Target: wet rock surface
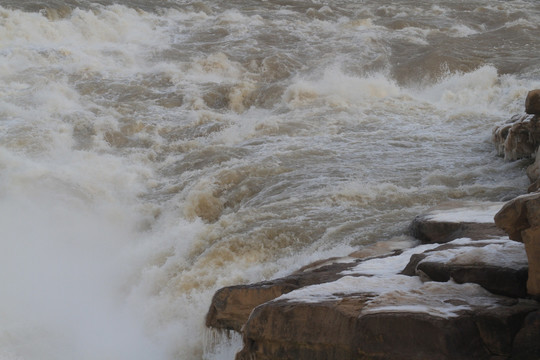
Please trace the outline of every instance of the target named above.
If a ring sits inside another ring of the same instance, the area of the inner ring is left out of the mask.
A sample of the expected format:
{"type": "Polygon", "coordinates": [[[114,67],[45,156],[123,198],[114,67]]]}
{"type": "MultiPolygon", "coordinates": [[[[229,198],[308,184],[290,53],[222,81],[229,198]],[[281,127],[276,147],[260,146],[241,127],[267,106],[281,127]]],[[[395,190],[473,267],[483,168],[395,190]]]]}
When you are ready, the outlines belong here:
{"type": "Polygon", "coordinates": [[[334,263],[329,259],[330,264],[326,265],[317,263],[310,267],[289,276],[269,281],[246,285],[240,285],[223,288],[217,291],[213,298],[211,307],[206,318],[206,325],[212,327],[233,330],[240,332],[242,327],[247,321],[252,310],[259,305],[265,303],[291,291],[307,286],[319,283],[323,283],[333,281],[341,277],[340,272],[352,267],[355,263],[334,263]]]}
{"type": "Polygon", "coordinates": [[[409,229],[411,235],[425,243],[445,243],[460,238],[483,239],[487,238],[504,236],[506,233],[495,225],[492,218],[504,203],[480,202],[450,202],[440,205],[416,217],[413,221],[409,229]]]}
{"type": "Polygon", "coordinates": [[[325,260],[308,266],[287,277],[255,284],[224,288],[216,293],[207,318],[207,326],[242,332],[244,346],[237,355],[237,359],[507,359],[523,354],[540,358],[537,346],[528,344],[538,329],[536,314],[540,305],[535,299],[526,298],[527,258],[523,245],[502,235],[493,225],[475,227],[474,223],[487,225],[501,203],[469,203],[441,206],[421,216],[431,222],[451,223],[463,227],[463,218],[478,239],[461,238],[441,244],[433,243],[411,245],[402,248],[359,251],[346,258],[325,260]]]}
{"type": "Polygon", "coordinates": [[[540,115],[540,89],[535,89],[537,90],[531,90],[528,94],[526,98],[525,105],[525,110],[527,114],[529,114],[540,115]]]}
{"type": "Polygon", "coordinates": [[[526,195],[520,196],[507,203],[496,215],[494,219],[497,226],[506,231],[509,235],[510,239],[524,243],[529,265],[528,272],[527,289],[529,294],[540,297],[540,193],[534,193],[526,195]]]}
{"type": "Polygon", "coordinates": [[[508,160],[515,160],[534,157],[540,141],[540,126],[538,119],[535,115],[517,115],[511,118],[507,123],[498,126],[493,130],[492,139],[496,146],[499,155],[503,156],[508,160]]]}
{"type": "Polygon", "coordinates": [[[540,311],[535,311],[528,314],[521,328],[515,337],[512,349],[512,359],[528,360],[539,359],[540,349],[540,311]]]}
{"type": "Polygon", "coordinates": [[[469,242],[444,245],[422,253],[413,255],[402,273],[411,276],[421,276],[424,280],[444,282],[452,280],[459,284],[468,283],[478,284],[494,294],[516,297],[527,297],[527,281],[528,267],[524,248],[519,244],[514,244],[508,241],[483,241],[469,242]],[[500,255],[506,253],[508,261],[511,257],[514,261],[506,262],[500,261],[500,255]]]}
{"type": "Polygon", "coordinates": [[[525,114],[517,114],[505,123],[495,127],[492,134],[492,140],[496,147],[498,154],[505,157],[507,160],[530,159],[534,159],[527,169],[527,174],[531,183],[528,191],[532,192],[540,190],[540,157],[538,153],[540,142],[540,88],[529,92],[525,101],[525,114]]]}
{"type": "Polygon", "coordinates": [[[370,300],[369,295],[358,294],[330,301],[322,301],[315,303],[292,302],[278,299],[255,309],[244,330],[244,347],[236,359],[409,359],[413,360],[452,359],[489,359],[495,356],[508,357],[512,350],[513,338],[520,328],[524,318],[537,307],[528,301],[503,304],[491,309],[476,309],[462,311],[459,315],[446,318],[423,312],[401,311],[385,311],[363,314],[363,305],[370,300]]]}

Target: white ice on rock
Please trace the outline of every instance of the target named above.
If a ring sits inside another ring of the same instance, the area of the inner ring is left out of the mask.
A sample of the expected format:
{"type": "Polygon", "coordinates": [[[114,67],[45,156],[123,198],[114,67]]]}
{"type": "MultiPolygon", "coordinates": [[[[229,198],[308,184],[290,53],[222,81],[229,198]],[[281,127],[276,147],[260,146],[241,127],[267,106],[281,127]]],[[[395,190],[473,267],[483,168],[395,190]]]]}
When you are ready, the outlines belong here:
{"type": "Polygon", "coordinates": [[[379,258],[373,258],[362,262],[350,270],[343,271],[341,274],[346,275],[384,275],[395,274],[401,272],[409,262],[411,256],[434,248],[441,244],[425,244],[403,251],[399,256],[390,256],[379,258]]]}
{"type": "Polygon", "coordinates": [[[336,281],[307,287],[283,295],[275,300],[287,300],[292,302],[315,303],[326,301],[338,300],[346,296],[356,296],[360,293],[373,296],[366,304],[362,310],[362,314],[385,312],[415,312],[424,313],[434,316],[446,318],[457,316],[460,311],[468,310],[476,306],[495,306],[500,297],[490,293],[477,284],[457,284],[451,281],[445,283],[437,282],[428,282],[424,283],[417,277],[412,277],[404,275],[395,274],[379,276],[345,276],[336,281]]]}
{"type": "MultiPolygon", "coordinates": [[[[452,281],[446,282],[423,282],[419,277],[402,275],[400,273],[408,263],[412,255],[428,251],[440,246],[442,244],[425,244],[404,251],[398,255],[365,260],[352,269],[342,272],[343,277],[333,282],[314,285],[302,288],[281,296],[275,300],[287,300],[293,302],[313,303],[337,300],[349,296],[354,297],[363,295],[370,298],[362,310],[362,314],[382,312],[417,312],[445,318],[457,316],[460,311],[469,310],[475,307],[483,307],[496,306],[501,297],[490,293],[479,285],[470,283],[458,284],[452,281]]],[[[520,268],[527,265],[526,255],[522,244],[509,240],[506,236],[496,239],[484,240],[458,239],[448,243],[448,245],[460,245],[460,248],[428,252],[428,257],[424,261],[433,261],[458,264],[473,263],[514,268],[520,268]],[[472,246],[474,242],[483,246],[472,246]]]]}
{"type": "Polygon", "coordinates": [[[497,266],[506,268],[517,269],[523,268],[528,266],[527,257],[523,243],[510,240],[506,237],[503,237],[494,241],[485,240],[483,241],[474,241],[470,239],[459,239],[451,242],[448,244],[455,244],[464,245],[457,248],[429,252],[427,257],[420,262],[434,262],[459,265],[470,264],[489,266],[497,266]],[[486,243],[486,245],[479,247],[467,246],[476,243],[486,243]]]}
{"type": "Polygon", "coordinates": [[[488,202],[484,203],[467,204],[466,206],[456,208],[440,209],[433,210],[428,213],[427,217],[430,221],[443,222],[452,222],[457,223],[461,222],[476,223],[493,223],[495,214],[501,209],[504,203],[500,202],[488,202]]]}

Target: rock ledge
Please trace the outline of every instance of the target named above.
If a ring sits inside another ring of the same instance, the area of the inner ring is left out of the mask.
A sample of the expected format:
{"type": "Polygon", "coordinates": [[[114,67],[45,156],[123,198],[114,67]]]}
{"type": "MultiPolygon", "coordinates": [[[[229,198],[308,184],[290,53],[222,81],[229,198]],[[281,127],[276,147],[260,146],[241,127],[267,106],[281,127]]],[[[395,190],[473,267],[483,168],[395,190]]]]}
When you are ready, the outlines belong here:
{"type": "Polygon", "coordinates": [[[465,237],[454,239],[435,237],[424,239],[428,243],[414,246],[403,241],[385,249],[363,249],[368,256],[362,258],[360,252],[344,258],[315,263],[287,277],[255,284],[223,288],[216,293],[207,317],[207,325],[215,328],[232,329],[242,333],[244,346],[235,359],[415,359],[511,359],[519,354],[519,359],[539,359],[540,353],[537,344],[528,340],[538,332],[540,303],[527,297],[527,257],[522,243],[512,241],[490,222],[502,203],[468,203],[441,206],[417,218],[430,222],[431,234],[441,234],[436,228],[437,222],[444,229],[451,223],[464,230],[460,234],[474,234],[475,240],[465,237]]]}

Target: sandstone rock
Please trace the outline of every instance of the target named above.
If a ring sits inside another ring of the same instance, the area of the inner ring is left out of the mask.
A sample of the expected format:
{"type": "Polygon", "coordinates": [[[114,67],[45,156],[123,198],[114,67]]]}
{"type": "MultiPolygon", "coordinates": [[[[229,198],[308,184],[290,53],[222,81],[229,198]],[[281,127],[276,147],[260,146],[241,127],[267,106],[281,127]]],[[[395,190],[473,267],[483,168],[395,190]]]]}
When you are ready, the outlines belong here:
{"type": "Polygon", "coordinates": [[[531,183],[532,183],[540,179],[540,154],[538,150],[537,150],[535,155],[535,159],[534,163],[527,167],[526,173],[531,183]]]}
{"type": "Polygon", "coordinates": [[[340,272],[348,269],[355,265],[355,261],[351,259],[351,262],[345,263],[334,263],[330,260],[305,267],[298,272],[286,277],[268,281],[253,284],[232,286],[223,288],[217,291],[213,298],[209,311],[206,317],[206,325],[211,327],[230,330],[234,330],[240,332],[242,327],[246,322],[251,312],[255,307],[278,297],[293,290],[306,286],[318,283],[323,283],[336,280],[341,277],[340,272]]]}
{"type": "MultiPolygon", "coordinates": [[[[324,260],[310,265],[287,277],[257,284],[228,287],[216,292],[207,319],[207,326],[234,330],[242,333],[244,346],[237,355],[236,360],[267,359],[371,359],[375,360],[472,359],[533,359],[538,349],[538,322],[533,314],[539,313],[540,305],[537,301],[515,298],[525,296],[526,258],[523,244],[510,240],[495,229],[491,220],[502,204],[496,203],[442,207],[425,214],[426,221],[446,223],[457,239],[442,245],[434,243],[382,252],[374,247],[371,251],[354,253],[348,258],[324,260]],[[465,234],[473,235],[477,240],[460,238],[465,234]]],[[[527,221],[540,218],[540,208],[533,202],[504,206],[510,210],[499,218],[514,223],[523,217],[527,221]]],[[[529,226],[518,232],[527,247],[528,240],[538,238],[537,229],[529,226]]],[[[444,239],[441,230],[422,231],[437,234],[444,239]]]]}
{"type": "Polygon", "coordinates": [[[474,321],[469,317],[444,319],[420,313],[384,313],[361,316],[362,303],[366,300],[360,297],[344,299],[339,301],[310,304],[275,301],[255,309],[245,329],[244,341],[245,346],[237,356],[236,360],[261,359],[321,360],[338,359],[408,359],[412,360],[453,359],[489,359],[490,355],[484,347],[474,321]]]}
{"type": "Polygon", "coordinates": [[[540,298],[540,226],[535,226],[535,227],[527,229],[522,232],[524,242],[529,264],[527,287],[528,293],[536,297],[540,298]]]}
{"type": "Polygon", "coordinates": [[[536,360],[540,359],[540,311],[536,311],[528,314],[526,318],[523,326],[519,331],[516,336],[513,344],[512,359],[527,360],[536,360]]]}
{"type": "Polygon", "coordinates": [[[347,257],[321,260],[303,267],[289,276],[272,280],[246,285],[239,285],[222,288],[215,293],[209,310],[206,317],[206,326],[240,332],[242,327],[246,322],[252,310],[257,306],[289,292],[309,285],[330,282],[342,277],[342,272],[350,269],[357,265],[363,258],[376,259],[396,255],[404,249],[412,246],[415,242],[402,240],[383,242],[367,246],[347,257]]]}
{"type": "Polygon", "coordinates": [[[495,219],[496,225],[507,232],[512,240],[524,242],[529,264],[527,287],[528,293],[534,296],[540,296],[540,193],[532,193],[534,194],[525,195],[518,197],[504,205],[502,209],[496,214],[495,219]]]}
{"type": "Polygon", "coordinates": [[[540,115],[540,90],[538,89],[536,90],[529,91],[529,92],[526,98],[525,105],[525,110],[527,114],[531,114],[540,115]]]}
{"type": "Polygon", "coordinates": [[[458,283],[475,283],[480,285],[492,293],[515,297],[525,297],[527,293],[527,289],[526,285],[528,268],[515,269],[495,267],[488,267],[480,265],[470,265],[466,266],[441,264],[437,263],[424,262],[419,264],[416,270],[422,272],[435,281],[447,281],[452,279],[458,283]]]}
{"type": "Polygon", "coordinates": [[[210,309],[206,317],[206,326],[240,332],[242,327],[246,322],[252,310],[257,306],[273,299],[283,294],[291,291],[297,288],[295,284],[284,282],[276,284],[276,283],[267,282],[258,284],[233,286],[220,289],[214,295],[210,309]]]}
{"type": "Polygon", "coordinates": [[[510,123],[503,124],[494,128],[492,136],[492,140],[496,147],[499,154],[504,156],[508,160],[514,160],[533,157],[537,150],[540,143],[540,125],[536,116],[526,115],[518,115],[511,118],[510,123]]]}
{"type": "Polygon", "coordinates": [[[531,183],[527,190],[528,193],[538,192],[540,189],[540,178],[539,180],[535,180],[535,181],[531,183]]]}
{"type": "MultiPolygon", "coordinates": [[[[488,306],[481,306],[481,300],[471,304],[472,298],[463,297],[463,293],[471,290],[471,285],[450,285],[442,298],[439,293],[445,285],[434,287],[427,285],[422,288],[423,300],[411,299],[398,291],[392,294],[393,302],[389,302],[389,296],[379,305],[375,294],[358,289],[356,294],[334,294],[334,298],[322,298],[315,303],[308,298],[303,301],[285,296],[257,307],[252,313],[244,329],[244,349],[237,355],[236,360],[259,359],[378,359],[425,360],[440,359],[490,359],[494,356],[508,357],[512,349],[513,338],[527,314],[539,308],[539,303],[532,301],[519,301],[507,298],[499,298],[488,306]],[[440,305],[445,306],[455,306],[458,312],[451,314],[436,311],[440,305]]],[[[481,297],[486,293],[476,293],[481,297]]]]}
{"type": "Polygon", "coordinates": [[[520,196],[506,203],[494,217],[495,224],[509,235],[510,239],[522,242],[522,231],[534,225],[540,225],[540,193],[534,193],[532,194],[520,196]]]}
{"type": "Polygon", "coordinates": [[[491,237],[498,237],[503,236],[506,234],[496,227],[493,221],[493,217],[504,203],[494,202],[450,202],[431,209],[427,212],[416,217],[411,224],[409,231],[411,235],[426,243],[444,243],[459,238],[465,237],[475,239],[485,239],[491,237]]]}
{"type": "MultiPolygon", "coordinates": [[[[477,326],[483,342],[491,354],[498,355],[505,358],[512,353],[516,335],[522,328],[525,316],[530,316],[531,302],[521,300],[516,302],[515,305],[493,309],[485,309],[481,310],[474,315],[474,320],[477,326]]],[[[520,357],[514,357],[514,359],[523,359],[520,357]]],[[[523,345],[528,346],[526,340],[523,345]]],[[[533,339],[532,343],[536,342],[533,339]]]]}
{"type": "Polygon", "coordinates": [[[445,282],[451,279],[458,283],[476,283],[492,293],[514,297],[525,297],[527,293],[527,259],[524,248],[521,244],[508,240],[485,240],[446,244],[419,254],[414,254],[401,274],[412,276],[423,276],[424,280],[445,282]],[[505,254],[503,262],[500,254],[505,254]]]}

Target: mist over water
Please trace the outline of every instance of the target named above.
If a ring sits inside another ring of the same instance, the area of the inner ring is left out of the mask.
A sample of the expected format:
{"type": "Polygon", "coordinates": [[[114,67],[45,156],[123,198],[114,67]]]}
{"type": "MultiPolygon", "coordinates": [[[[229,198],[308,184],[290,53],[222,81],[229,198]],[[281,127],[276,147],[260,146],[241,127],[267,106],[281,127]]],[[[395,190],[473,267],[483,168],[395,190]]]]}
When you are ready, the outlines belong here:
{"type": "Polygon", "coordinates": [[[540,4],[536,1],[382,1],[247,1],[207,2],[150,0],[118,1],[55,1],[4,0],[0,2],[0,274],[0,359],[231,359],[239,340],[204,330],[204,318],[214,291],[223,286],[262,280],[286,274],[316,259],[345,255],[367,244],[403,237],[410,220],[421,211],[446,200],[504,200],[526,191],[525,163],[507,163],[497,157],[489,136],[494,125],[523,110],[526,92],[540,87],[539,42],[540,4]]]}

